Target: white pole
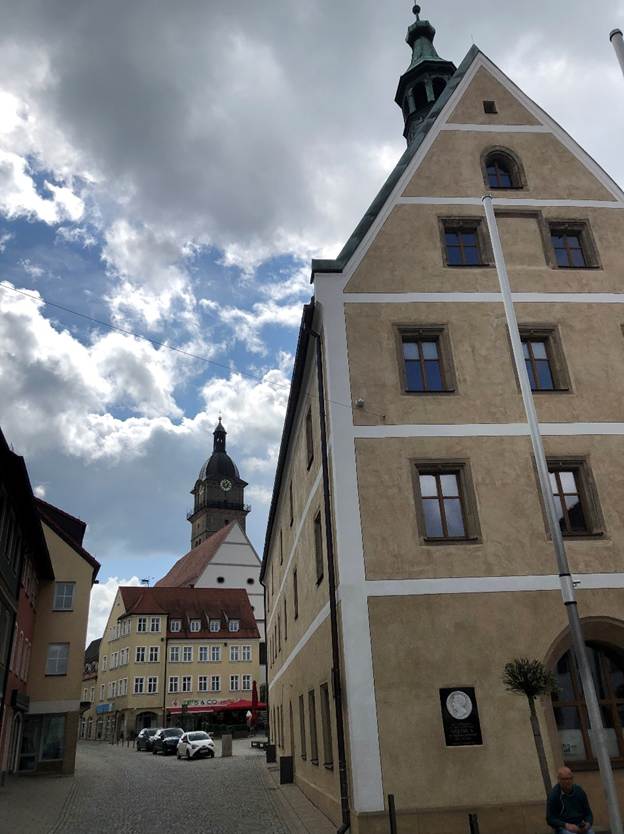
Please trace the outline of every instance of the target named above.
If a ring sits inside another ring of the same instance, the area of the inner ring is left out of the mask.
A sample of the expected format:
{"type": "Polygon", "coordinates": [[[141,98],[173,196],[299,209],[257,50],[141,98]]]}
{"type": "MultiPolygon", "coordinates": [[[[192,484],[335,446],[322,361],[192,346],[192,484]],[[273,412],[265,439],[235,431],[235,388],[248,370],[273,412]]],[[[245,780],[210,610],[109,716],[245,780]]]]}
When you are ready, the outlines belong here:
{"type": "Polygon", "coordinates": [[[624,40],[622,31],[618,28],[611,31],[609,38],[613,46],[621,68],[624,75],[624,40]]]}
{"type": "Polygon", "coordinates": [[[562,534],[556,511],[543,444],[512,298],[511,290],[491,196],[485,195],[483,200],[509,332],[514,360],[528,423],[539,482],[558,568],[562,597],[567,612],[574,653],[576,657],[592,731],[591,744],[595,752],[607,801],[612,834],[623,834],[619,805],[600,709],[592,676],[578,611],[574,586],[570,572],[562,534]]]}

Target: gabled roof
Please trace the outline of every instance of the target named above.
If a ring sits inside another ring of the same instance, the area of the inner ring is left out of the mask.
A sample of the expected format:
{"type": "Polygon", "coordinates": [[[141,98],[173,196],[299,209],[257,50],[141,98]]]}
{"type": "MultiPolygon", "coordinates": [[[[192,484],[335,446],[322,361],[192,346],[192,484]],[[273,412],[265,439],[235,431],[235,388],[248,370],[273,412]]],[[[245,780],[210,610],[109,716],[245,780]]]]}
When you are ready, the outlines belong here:
{"type": "Polygon", "coordinates": [[[232,529],[237,522],[233,521],[226,525],[183,556],[176,562],[166,575],[155,583],[155,587],[192,587],[216,554],[219,548],[224,542],[232,529]]]}
{"type": "Polygon", "coordinates": [[[476,45],[473,45],[422,123],[418,132],[403,154],[369,207],[336,259],[312,259],[312,281],[316,273],[342,272],[347,263],[367,233],[434,124],[438,116],[466,74],[473,62],[481,52],[476,45]]]}
{"type": "Polygon", "coordinates": [[[84,660],[85,664],[93,662],[98,660],[99,654],[99,650],[102,638],[98,638],[90,642],[85,651],[85,655],[84,660]]]}
{"type": "Polygon", "coordinates": [[[87,526],[86,522],[47,502],[38,497],[37,502],[40,507],[45,507],[47,511],[55,520],[60,527],[80,546],[82,546],[87,526]]]}
{"type": "Polygon", "coordinates": [[[41,520],[93,568],[93,579],[94,581],[100,568],[100,564],[73,536],[70,531],[76,532],[76,526],[70,523],[67,519],[72,519],[80,524],[84,524],[80,520],[66,513],[53,505],[38,498],[34,498],[41,520]]]}
{"type": "Polygon", "coordinates": [[[254,638],[259,636],[253,610],[246,591],[241,589],[168,587],[120,586],[119,590],[127,615],[145,614],[164,615],[182,620],[182,631],[173,633],[172,637],[181,638],[189,636],[196,638],[208,636],[221,639],[254,638]],[[201,631],[189,633],[186,627],[190,619],[202,619],[202,627],[201,631]],[[208,623],[209,619],[220,619],[222,627],[221,632],[208,632],[208,623]],[[239,619],[239,632],[229,632],[227,628],[227,620],[239,619]]]}

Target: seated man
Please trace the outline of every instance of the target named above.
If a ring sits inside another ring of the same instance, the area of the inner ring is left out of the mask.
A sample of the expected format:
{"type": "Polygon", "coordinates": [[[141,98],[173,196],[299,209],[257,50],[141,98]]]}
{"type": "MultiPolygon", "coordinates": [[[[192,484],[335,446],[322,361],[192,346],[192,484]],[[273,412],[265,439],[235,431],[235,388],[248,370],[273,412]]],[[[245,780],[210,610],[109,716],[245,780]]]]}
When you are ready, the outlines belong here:
{"type": "Polygon", "coordinates": [[[593,815],[585,791],[578,785],[574,784],[572,771],[567,767],[561,767],[558,772],[558,784],[551,789],[547,801],[546,817],[548,825],[552,827],[557,834],[565,834],[570,831],[574,834],[592,834],[593,815]]]}

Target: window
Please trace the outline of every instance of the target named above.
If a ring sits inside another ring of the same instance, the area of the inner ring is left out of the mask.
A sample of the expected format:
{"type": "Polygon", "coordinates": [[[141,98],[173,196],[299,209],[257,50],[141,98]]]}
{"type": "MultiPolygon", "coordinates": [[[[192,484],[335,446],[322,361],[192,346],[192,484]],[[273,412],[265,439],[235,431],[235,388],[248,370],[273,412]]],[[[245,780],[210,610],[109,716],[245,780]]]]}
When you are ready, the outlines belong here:
{"type": "Polygon", "coordinates": [[[192,619],[190,622],[190,631],[193,632],[199,632],[201,629],[201,620],[199,619],[192,619]]]}
{"type": "Polygon", "coordinates": [[[102,671],[107,671],[108,661],[108,660],[107,656],[103,656],[102,659],[102,671]]]}
{"type": "Polygon", "coordinates": [[[170,630],[172,633],[175,632],[180,632],[181,630],[181,620],[177,619],[170,621],[170,630]]]}
{"type": "Polygon", "coordinates": [[[312,409],[310,405],[306,415],[305,426],[306,443],[307,463],[307,468],[309,469],[314,459],[314,444],[312,418],[312,409]]]}
{"type": "Polygon", "coordinates": [[[314,519],[314,541],[315,553],[316,579],[317,585],[322,581],[324,572],[323,557],[322,527],[321,520],[321,513],[319,512],[314,519]]]}
{"type": "Polygon", "coordinates": [[[331,717],[329,691],[328,684],[326,683],[321,685],[320,690],[320,695],[321,703],[320,702],[323,744],[324,766],[328,768],[333,768],[333,752],[331,726],[331,717]]]}
{"type": "Polygon", "coordinates": [[[170,662],[180,662],[180,646],[170,646],[169,659],[170,662]]]}
{"type": "Polygon", "coordinates": [[[401,376],[402,388],[405,393],[426,393],[455,392],[455,381],[451,358],[450,345],[447,328],[440,326],[402,326],[398,328],[398,336],[401,361],[401,376]]]}
{"type": "Polygon", "coordinates": [[[142,694],[144,691],[144,681],[145,681],[144,677],[134,677],[134,686],[133,690],[134,694],[142,694]]]}
{"type": "Polygon", "coordinates": [[[221,646],[211,646],[210,658],[211,662],[221,662],[221,646]]]}
{"type": "Polygon", "coordinates": [[[65,715],[47,715],[43,717],[41,729],[41,753],[40,757],[42,761],[62,760],[64,756],[65,724],[65,715]]]}
{"type": "Polygon", "coordinates": [[[297,570],[296,567],[293,571],[293,592],[294,614],[295,621],[298,617],[298,579],[297,570]]]}
{"type": "Polygon", "coordinates": [[[479,266],[483,265],[481,253],[481,243],[479,233],[480,222],[457,221],[452,223],[444,223],[444,240],[447,266],[460,267],[479,266]]]}
{"type": "Polygon", "coordinates": [[[210,632],[219,632],[221,628],[221,624],[220,620],[216,619],[211,619],[209,624],[209,628],[210,632]]]}
{"type": "Polygon", "coordinates": [[[141,616],[139,616],[137,622],[137,632],[146,632],[147,630],[147,617],[141,616]]]}
{"type": "Polygon", "coordinates": [[[252,650],[250,645],[243,645],[241,648],[241,657],[242,661],[248,662],[252,660],[252,650]]]}
{"type": "Polygon", "coordinates": [[[236,662],[240,660],[240,646],[230,646],[229,658],[231,662],[236,662]]]}
{"type": "Polygon", "coordinates": [[[73,582],[56,582],[55,585],[54,601],[53,608],[57,611],[71,611],[73,608],[73,602],[75,583],[73,582]]]}
{"type": "Polygon", "coordinates": [[[182,650],[182,662],[192,662],[193,658],[193,646],[184,646],[182,650]]]}
{"type": "Polygon", "coordinates": [[[484,100],[483,105],[484,113],[489,114],[497,114],[498,112],[495,101],[491,100],[484,100]]]}
{"type": "Polygon", "coordinates": [[[281,652],[281,617],[279,612],[277,615],[277,635],[278,653],[281,652]]]}
{"type": "Polygon", "coordinates": [[[179,677],[175,676],[169,676],[169,682],[168,689],[169,693],[177,693],[179,690],[179,677]]]}
{"type": "Polygon", "coordinates": [[[159,662],[159,658],[160,648],[159,646],[150,646],[149,651],[149,663],[155,663],[159,662]]]}
{"type": "MultiPolygon", "coordinates": [[[[552,695],[554,714],[566,764],[577,765],[582,762],[587,766],[597,766],[595,754],[591,742],[592,736],[579,673],[573,652],[568,651],[559,660],[554,671],[559,685],[559,691],[552,695]]],[[[624,658],[621,649],[599,643],[587,643],[589,659],[600,705],[610,757],[624,764],[624,737],[623,733],[624,707],[624,658]]]]}
{"type": "Polygon", "coordinates": [[[215,692],[219,692],[221,689],[221,681],[220,676],[216,675],[212,675],[210,679],[210,691],[215,692]]]}
{"type": "Polygon", "coordinates": [[[200,646],[199,649],[199,661],[202,662],[207,662],[209,658],[208,657],[208,646],[200,646]]]}
{"type": "Polygon", "coordinates": [[[188,675],[182,677],[182,692],[188,693],[192,691],[192,677],[188,675]]]}
{"type": "Polygon", "coordinates": [[[486,165],[487,181],[487,185],[492,189],[509,189],[514,187],[510,161],[502,155],[495,154],[488,157],[486,165]]]}
{"type": "Polygon", "coordinates": [[[542,230],[546,237],[546,248],[550,264],[553,268],[566,269],[596,268],[600,266],[597,250],[594,239],[587,221],[549,221],[546,226],[542,225],[542,230]]]}
{"type": "Polygon", "coordinates": [[[300,735],[301,758],[305,760],[307,756],[306,751],[306,737],[305,726],[304,703],[304,696],[299,694],[299,713],[300,735]]]}
{"type": "Polygon", "coordinates": [[[294,519],[293,498],[293,488],[292,481],[290,481],[289,488],[289,523],[292,528],[294,519]]]}
{"type": "Polygon", "coordinates": [[[240,679],[238,675],[230,675],[230,691],[238,691],[240,688],[240,679]]]}
{"type": "Polygon", "coordinates": [[[479,534],[476,510],[476,501],[471,486],[467,465],[463,462],[429,462],[416,463],[417,479],[419,524],[424,540],[428,542],[463,541],[475,541],[479,534]]]}
{"type": "Polygon", "coordinates": [[[231,632],[238,632],[239,630],[240,625],[240,621],[237,619],[231,619],[228,623],[228,631],[231,632]]]}
{"type": "Polygon", "coordinates": [[[248,674],[244,674],[242,677],[242,690],[247,691],[252,690],[252,676],[248,674]]]}
{"type": "Polygon", "coordinates": [[[279,538],[279,543],[280,561],[280,565],[284,564],[283,563],[283,532],[281,528],[280,527],[279,538]]]}
{"type": "Polygon", "coordinates": [[[147,677],[147,692],[150,694],[157,694],[158,690],[158,677],[154,676],[147,677]]]}
{"type": "Polygon", "coordinates": [[[161,621],[160,617],[150,617],[150,632],[160,632],[160,625],[161,621]]]}
{"type": "Polygon", "coordinates": [[[204,692],[208,691],[208,676],[204,675],[200,675],[198,678],[198,692],[204,692]]]}
{"type": "Polygon", "coordinates": [[[309,716],[310,738],[310,743],[311,763],[318,765],[318,751],[317,728],[316,719],[315,696],[314,690],[310,690],[308,694],[308,708],[309,716]]]}
{"type": "Polygon", "coordinates": [[[67,674],[69,651],[69,643],[50,643],[48,647],[46,666],[46,675],[52,676],[63,675],[67,674]]]}
{"type": "Polygon", "coordinates": [[[100,701],[104,701],[105,697],[105,684],[101,684],[100,687],[100,694],[99,699],[100,701]]]}
{"type": "Polygon", "coordinates": [[[284,630],[284,642],[286,642],[288,638],[288,630],[287,607],[287,601],[286,596],[284,596],[283,605],[284,630]]]}
{"type": "Polygon", "coordinates": [[[583,461],[567,461],[563,460],[557,462],[549,461],[548,465],[551,487],[560,527],[564,536],[571,536],[584,535],[594,532],[594,528],[598,527],[597,520],[597,506],[593,486],[589,480],[589,474],[583,461]],[[592,513],[592,503],[595,507],[592,513]]]}

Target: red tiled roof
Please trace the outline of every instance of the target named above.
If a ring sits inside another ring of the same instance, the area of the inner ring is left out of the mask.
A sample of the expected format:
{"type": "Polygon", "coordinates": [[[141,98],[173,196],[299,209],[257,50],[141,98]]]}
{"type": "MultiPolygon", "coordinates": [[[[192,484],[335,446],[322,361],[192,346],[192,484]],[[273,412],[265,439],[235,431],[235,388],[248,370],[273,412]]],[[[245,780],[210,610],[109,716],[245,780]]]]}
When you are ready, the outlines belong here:
{"type": "Polygon", "coordinates": [[[170,635],[177,638],[205,638],[209,636],[213,639],[255,638],[259,635],[253,611],[245,589],[155,587],[135,586],[120,586],[120,591],[127,614],[158,614],[182,620],[182,631],[170,635]],[[199,632],[189,632],[187,628],[189,619],[201,619],[203,629],[199,632]],[[220,632],[208,632],[208,623],[209,619],[219,619],[223,626],[220,632]],[[227,620],[239,619],[239,632],[228,632],[227,620]]]}
{"type": "Polygon", "coordinates": [[[176,562],[166,575],[155,583],[155,587],[185,587],[193,586],[205,568],[215,555],[236,522],[231,522],[219,530],[183,556],[176,562]]]}

